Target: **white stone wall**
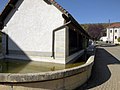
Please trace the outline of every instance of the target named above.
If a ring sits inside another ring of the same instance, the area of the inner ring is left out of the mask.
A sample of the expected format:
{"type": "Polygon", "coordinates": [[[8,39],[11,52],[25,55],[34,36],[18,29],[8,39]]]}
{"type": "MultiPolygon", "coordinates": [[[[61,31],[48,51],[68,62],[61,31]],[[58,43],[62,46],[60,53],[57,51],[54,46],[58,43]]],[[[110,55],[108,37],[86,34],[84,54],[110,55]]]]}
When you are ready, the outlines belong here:
{"type": "MultiPolygon", "coordinates": [[[[19,0],[19,1],[16,6],[16,8],[12,10],[13,11],[9,14],[4,23],[5,23],[6,27],[2,31],[9,35],[8,49],[11,50],[19,51],[20,50],[24,51],[25,54],[29,54],[30,51],[31,52],[38,52],[43,53],[41,52],[48,54],[50,57],[50,53],[52,56],[52,33],[54,29],[64,24],[64,19],[62,18],[62,14],[57,8],[52,5],[48,5],[44,0],[19,0]],[[27,51],[28,53],[26,53],[27,51]]],[[[62,30],[57,32],[56,35],[55,47],[56,53],[58,50],[58,54],[54,54],[58,57],[64,56],[62,58],[66,57],[65,56],[65,29],[62,30]],[[60,56],[58,55],[61,54],[60,56]],[[59,33],[60,31],[60,35],[59,33]],[[58,45],[60,46],[57,46],[58,45]]],[[[5,42],[4,40],[3,43],[5,42]]]]}
{"type": "Polygon", "coordinates": [[[107,40],[110,41],[110,31],[108,27],[107,30],[107,40]]]}
{"type": "Polygon", "coordinates": [[[113,41],[113,29],[112,28],[108,29],[112,31],[112,34],[109,30],[110,34],[110,41],[113,41]]]}
{"type": "Polygon", "coordinates": [[[66,57],[66,42],[63,41],[66,41],[66,30],[64,29],[60,30],[55,32],[55,48],[56,46],[55,51],[55,58],[63,58],[65,61],[66,57]]]}

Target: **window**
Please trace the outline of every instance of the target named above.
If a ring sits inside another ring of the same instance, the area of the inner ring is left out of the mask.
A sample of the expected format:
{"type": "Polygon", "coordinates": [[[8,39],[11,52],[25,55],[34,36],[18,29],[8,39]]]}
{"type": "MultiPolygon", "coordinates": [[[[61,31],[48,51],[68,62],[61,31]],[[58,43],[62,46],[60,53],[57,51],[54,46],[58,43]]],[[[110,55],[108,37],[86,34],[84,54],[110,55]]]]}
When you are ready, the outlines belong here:
{"type": "Polygon", "coordinates": [[[77,50],[77,32],[73,31],[75,30],[69,29],[69,55],[70,55],[76,52],[77,50]]]}
{"type": "Polygon", "coordinates": [[[117,33],[117,30],[115,30],[115,33],[117,33]]]}
{"type": "Polygon", "coordinates": [[[115,36],[115,39],[117,39],[117,36],[115,36]]]}
{"type": "Polygon", "coordinates": [[[79,33],[75,31],[73,30],[75,29],[69,28],[69,55],[71,55],[78,51],[83,50],[81,49],[85,49],[82,47],[85,47],[85,44],[87,45],[88,44],[84,42],[86,41],[85,38],[86,37],[84,37],[79,33]],[[84,44],[84,45],[83,45],[83,44],[84,44]]]}
{"type": "Polygon", "coordinates": [[[110,33],[112,33],[112,30],[110,30],[110,33]]]}

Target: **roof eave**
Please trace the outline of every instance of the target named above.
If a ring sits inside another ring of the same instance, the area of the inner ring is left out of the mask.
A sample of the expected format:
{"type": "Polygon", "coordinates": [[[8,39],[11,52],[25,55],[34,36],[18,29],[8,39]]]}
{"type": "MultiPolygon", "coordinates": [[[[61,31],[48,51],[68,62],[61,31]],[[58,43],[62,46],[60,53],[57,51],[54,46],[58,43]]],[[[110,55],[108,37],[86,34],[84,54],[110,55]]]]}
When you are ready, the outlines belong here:
{"type": "Polygon", "coordinates": [[[80,25],[72,16],[70,13],[69,16],[71,20],[82,33],[86,36],[90,38],[90,36],[88,34],[80,25]]]}
{"type": "Polygon", "coordinates": [[[0,16],[0,29],[3,29],[4,23],[4,21],[13,8],[15,8],[15,4],[16,4],[18,0],[10,0],[2,12],[0,16]]]}

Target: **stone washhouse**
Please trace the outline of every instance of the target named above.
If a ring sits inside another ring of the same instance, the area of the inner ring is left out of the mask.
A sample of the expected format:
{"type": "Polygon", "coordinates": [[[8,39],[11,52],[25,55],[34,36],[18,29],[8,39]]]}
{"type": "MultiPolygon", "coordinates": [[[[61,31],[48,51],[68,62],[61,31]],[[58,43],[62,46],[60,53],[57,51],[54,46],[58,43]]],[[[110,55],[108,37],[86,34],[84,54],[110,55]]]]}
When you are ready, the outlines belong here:
{"type": "Polygon", "coordinates": [[[88,42],[90,37],[79,24],[72,16],[72,15],[61,6],[54,0],[9,0],[8,4],[6,6],[0,16],[0,29],[2,33],[2,57],[5,58],[15,59],[22,60],[29,60],[40,61],[58,63],[65,64],[73,61],[82,55],[85,49],[88,45],[88,42]]]}

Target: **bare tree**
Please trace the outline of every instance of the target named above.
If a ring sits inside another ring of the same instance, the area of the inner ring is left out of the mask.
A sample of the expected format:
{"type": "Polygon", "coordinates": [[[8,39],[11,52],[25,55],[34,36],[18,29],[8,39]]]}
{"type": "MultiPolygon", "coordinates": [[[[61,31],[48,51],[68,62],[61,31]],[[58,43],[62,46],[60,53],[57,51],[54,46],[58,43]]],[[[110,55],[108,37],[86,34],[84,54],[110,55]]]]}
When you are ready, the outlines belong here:
{"type": "Polygon", "coordinates": [[[99,24],[90,24],[87,31],[88,31],[88,33],[94,40],[98,40],[101,36],[101,33],[104,28],[103,25],[99,24]]]}

